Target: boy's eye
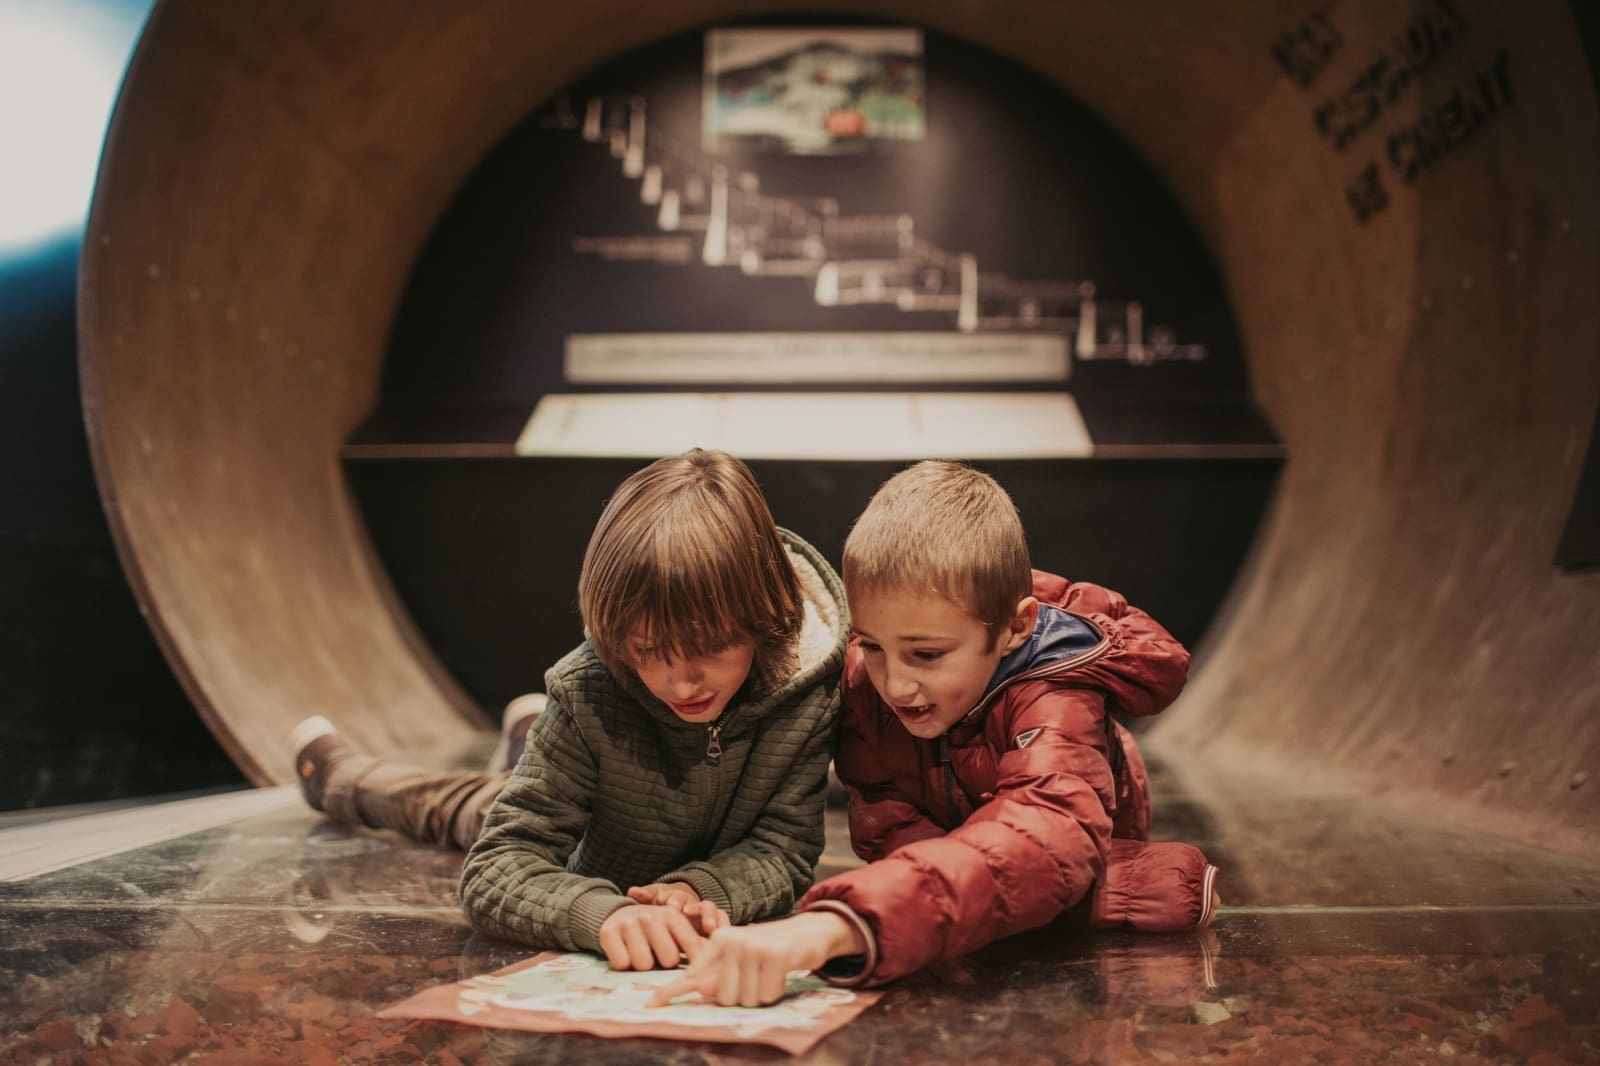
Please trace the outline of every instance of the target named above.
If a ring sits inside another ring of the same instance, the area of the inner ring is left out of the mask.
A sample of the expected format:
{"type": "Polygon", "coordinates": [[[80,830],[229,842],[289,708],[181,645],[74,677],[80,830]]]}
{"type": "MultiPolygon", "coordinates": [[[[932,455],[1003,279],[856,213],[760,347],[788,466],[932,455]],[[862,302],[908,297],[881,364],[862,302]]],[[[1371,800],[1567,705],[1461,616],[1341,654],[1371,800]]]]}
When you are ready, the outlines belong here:
{"type": "Polygon", "coordinates": [[[920,649],[914,652],[914,657],[921,661],[930,662],[935,661],[943,657],[946,653],[942,650],[924,649],[920,649]]]}
{"type": "Polygon", "coordinates": [[[882,649],[880,645],[866,640],[859,640],[858,645],[864,653],[881,653],[882,649]]]}

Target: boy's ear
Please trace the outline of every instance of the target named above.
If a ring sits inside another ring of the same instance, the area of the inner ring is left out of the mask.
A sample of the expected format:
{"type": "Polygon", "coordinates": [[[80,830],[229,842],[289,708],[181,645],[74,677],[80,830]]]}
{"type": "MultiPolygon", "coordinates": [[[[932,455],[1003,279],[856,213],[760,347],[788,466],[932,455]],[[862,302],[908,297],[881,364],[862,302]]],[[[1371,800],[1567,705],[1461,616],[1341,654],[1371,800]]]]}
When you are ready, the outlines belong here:
{"type": "Polygon", "coordinates": [[[1007,624],[1001,636],[1003,653],[1008,653],[1019,647],[1032,635],[1036,622],[1040,603],[1035,597],[1030,595],[1018,601],[1016,611],[1007,624]]]}

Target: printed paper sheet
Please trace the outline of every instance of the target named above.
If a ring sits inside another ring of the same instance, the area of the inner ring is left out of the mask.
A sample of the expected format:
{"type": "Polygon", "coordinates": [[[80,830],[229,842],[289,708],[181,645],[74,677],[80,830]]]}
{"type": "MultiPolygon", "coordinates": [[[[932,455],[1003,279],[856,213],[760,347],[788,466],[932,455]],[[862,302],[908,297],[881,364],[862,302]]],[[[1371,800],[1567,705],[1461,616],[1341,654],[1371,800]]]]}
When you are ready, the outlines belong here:
{"type": "Polygon", "coordinates": [[[653,990],[680,977],[681,971],[613,971],[603,958],[587,954],[546,952],[500,971],[427,990],[379,1013],[383,1018],[421,1018],[454,1021],[471,1025],[538,1032],[581,1032],[603,1037],[653,1037],[695,1041],[766,1044],[797,1055],[849,1022],[883,995],[838,988],[806,973],[790,974],[787,997],[775,1004],[762,1008],[723,1007],[689,994],[662,1008],[644,1005],[653,990]]]}

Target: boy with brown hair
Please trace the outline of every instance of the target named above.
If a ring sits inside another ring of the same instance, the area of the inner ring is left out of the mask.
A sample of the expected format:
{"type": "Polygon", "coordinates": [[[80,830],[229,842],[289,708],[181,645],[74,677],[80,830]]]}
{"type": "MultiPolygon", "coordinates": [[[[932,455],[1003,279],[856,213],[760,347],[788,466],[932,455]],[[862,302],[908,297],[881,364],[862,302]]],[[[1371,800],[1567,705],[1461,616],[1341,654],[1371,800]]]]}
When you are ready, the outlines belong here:
{"type": "Polygon", "coordinates": [[[1148,780],[1134,739],[1111,715],[1153,715],[1175,699],[1185,680],[1189,655],[1158,623],[1107,589],[1032,570],[1020,519],[1010,498],[990,476],[961,464],[933,461],[913,465],[884,484],[857,521],[845,545],[843,569],[854,629],[843,681],[845,712],[836,769],[849,794],[852,846],[870,865],[819,883],[802,899],[798,915],[765,925],[717,931],[682,978],[656,992],[657,1003],[692,990],[722,1003],[761,1004],[781,997],[788,971],[816,968],[840,984],[878,984],[1051,921],[1082,903],[1090,926],[1174,931],[1207,925],[1216,909],[1215,869],[1190,845],[1146,843],[1150,820],[1148,780]]]}
{"type": "Polygon", "coordinates": [[[587,639],[545,674],[546,696],[513,771],[498,773],[439,773],[358,755],[320,718],[303,722],[292,744],[307,802],[339,822],[397,830],[423,842],[469,847],[461,882],[461,900],[474,926],[492,935],[541,946],[603,953],[616,969],[670,968],[697,954],[714,928],[786,915],[811,882],[822,848],[827,768],[837,726],[846,623],[842,585],[820,553],[791,533],[778,529],[749,468],[727,453],[697,450],[654,463],[626,479],[607,503],[589,542],[577,589],[587,639]]]}

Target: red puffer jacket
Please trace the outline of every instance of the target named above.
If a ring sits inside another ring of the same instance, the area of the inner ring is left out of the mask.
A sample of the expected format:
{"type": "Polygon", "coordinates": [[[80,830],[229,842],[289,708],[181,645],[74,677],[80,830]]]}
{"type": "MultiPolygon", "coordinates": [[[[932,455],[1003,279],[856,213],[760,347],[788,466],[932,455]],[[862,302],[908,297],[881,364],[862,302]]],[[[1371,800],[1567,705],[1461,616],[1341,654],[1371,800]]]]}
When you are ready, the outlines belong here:
{"type": "Polygon", "coordinates": [[[871,865],[819,883],[799,905],[837,910],[864,928],[871,946],[864,967],[842,983],[881,983],[1046,923],[1094,892],[1087,909],[1091,924],[1173,932],[1208,920],[1213,872],[1197,849],[1181,844],[1143,844],[1151,820],[1147,776],[1134,739],[1108,715],[1146,716],[1162,710],[1179,694],[1186,676],[1189,654],[1163,627],[1111,590],[1034,571],[1034,594],[1042,604],[1032,640],[1003,659],[988,693],[973,710],[936,741],[920,740],[905,730],[871,685],[858,647],[849,648],[843,682],[845,715],[835,767],[850,796],[850,827],[854,849],[871,865]]]}

